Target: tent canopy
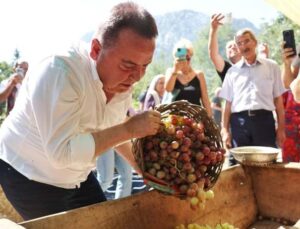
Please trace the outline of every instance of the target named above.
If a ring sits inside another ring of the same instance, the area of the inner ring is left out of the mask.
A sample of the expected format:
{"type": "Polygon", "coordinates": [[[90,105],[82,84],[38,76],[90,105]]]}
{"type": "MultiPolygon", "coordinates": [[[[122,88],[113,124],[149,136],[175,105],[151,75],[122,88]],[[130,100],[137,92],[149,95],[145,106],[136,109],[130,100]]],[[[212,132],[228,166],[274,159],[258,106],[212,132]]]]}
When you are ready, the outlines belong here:
{"type": "Polygon", "coordinates": [[[281,12],[286,16],[299,25],[300,25],[300,0],[266,0],[266,2],[267,2],[273,6],[279,11],[281,12]]]}

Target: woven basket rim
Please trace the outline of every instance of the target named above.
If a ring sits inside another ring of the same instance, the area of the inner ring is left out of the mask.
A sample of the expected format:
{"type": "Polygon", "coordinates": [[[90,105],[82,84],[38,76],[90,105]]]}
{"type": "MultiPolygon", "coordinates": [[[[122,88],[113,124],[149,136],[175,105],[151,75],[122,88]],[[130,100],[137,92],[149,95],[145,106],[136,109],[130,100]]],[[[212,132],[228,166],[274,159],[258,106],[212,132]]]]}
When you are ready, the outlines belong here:
{"type": "MultiPolygon", "coordinates": [[[[223,148],[223,145],[221,137],[219,128],[213,119],[209,117],[204,107],[186,102],[188,101],[176,101],[172,103],[160,105],[154,108],[161,113],[162,119],[167,117],[169,115],[173,115],[186,116],[194,119],[198,123],[203,122],[205,129],[205,133],[210,139],[217,148],[223,148]]],[[[144,144],[147,138],[135,139],[133,143],[133,152],[138,165],[142,171],[144,179],[158,185],[163,186],[165,188],[174,189],[168,193],[182,198],[186,197],[186,194],[181,194],[177,188],[176,190],[176,186],[170,184],[165,181],[158,181],[158,179],[153,179],[147,174],[143,157],[144,152],[143,151],[144,144]]],[[[208,170],[205,174],[208,178],[210,180],[210,184],[204,188],[206,190],[211,189],[215,184],[221,171],[224,161],[224,157],[223,160],[218,162],[214,165],[208,165],[208,170]]],[[[167,192],[163,190],[159,190],[159,191],[167,192]]],[[[158,186],[153,188],[158,189],[158,186]]]]}

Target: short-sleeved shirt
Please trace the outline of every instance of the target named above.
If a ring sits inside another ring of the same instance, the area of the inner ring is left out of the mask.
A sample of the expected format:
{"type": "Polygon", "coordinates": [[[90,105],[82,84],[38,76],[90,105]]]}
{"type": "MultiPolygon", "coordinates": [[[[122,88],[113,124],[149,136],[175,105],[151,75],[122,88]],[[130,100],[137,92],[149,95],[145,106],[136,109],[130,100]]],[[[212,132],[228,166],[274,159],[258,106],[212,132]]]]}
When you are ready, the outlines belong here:
{"type": "Polygon", "coordinates": [[[285,91],[281,78],[281,74],[279,66],[274,61],[267,59],[257,58],[256,62],[250,66],[243,59],[229,69],[224,80],[220,96],[231,103],[231,113],[247,110],[252,110],[263,109],[272,111],[275,110],[274,99],[282,95],[285,91]]]}
{"type": "Polygon", "coordinates": [[[217,71],[217,73],[221,79],[223,83],[226,74],[229,68],[232,66],[228,61],[224,60],[225,64],[223,70],[221,72],[217,71]]]}

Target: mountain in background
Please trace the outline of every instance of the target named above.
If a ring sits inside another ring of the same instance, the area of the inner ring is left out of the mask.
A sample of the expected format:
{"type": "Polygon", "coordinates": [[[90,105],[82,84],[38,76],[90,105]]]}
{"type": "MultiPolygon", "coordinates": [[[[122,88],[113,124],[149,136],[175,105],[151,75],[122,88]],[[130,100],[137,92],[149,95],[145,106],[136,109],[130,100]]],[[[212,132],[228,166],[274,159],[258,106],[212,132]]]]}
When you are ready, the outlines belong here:
{"type": "MultiPolygon", "coordinates": [[[[210,16],[203,14],[203,13],[190,10],[182,10],[180,11],[172,12],[162,15],[154,16],[157,23],[159,34],[157,41],[157,47],[155,52],[155,56],[164,56],[164,54],[170,54],[171,59],[171,54],[174,44],[181,38],[186,38],[193,42],[197,39],[199,32],[210,25],[210,16]]],[[[259,30],[251,22],[246,19],[237,19],[233,18],[232,25],[234,30],[238,30],[246,27],[252,29],[256,34],[259,30]]],[[[93,32],[89,32],[82,37],[83,41],[89,42],[92,37],[93,32]]]]}
{"type": "MultiPolygon", "coordinates": [[[[196,40],[201,30],[210,26],[210,17],[200,12],[189,10],[183,10],[179,11],[163,14],[165,15],[155,16],[155,18],[157,23],[159,34],[157,41],[156,55],[162,55],[165,53],[171,53],[174,45],[181,38],[185,38],[193,42],[196,40]]],[[[233,18],[232,25],[234,30],[238,30],[246,27],[252,29],[255,33],[258,32],[258,28],[255,27],[253,23],[245,19],[237,19],[233,18]]]]}

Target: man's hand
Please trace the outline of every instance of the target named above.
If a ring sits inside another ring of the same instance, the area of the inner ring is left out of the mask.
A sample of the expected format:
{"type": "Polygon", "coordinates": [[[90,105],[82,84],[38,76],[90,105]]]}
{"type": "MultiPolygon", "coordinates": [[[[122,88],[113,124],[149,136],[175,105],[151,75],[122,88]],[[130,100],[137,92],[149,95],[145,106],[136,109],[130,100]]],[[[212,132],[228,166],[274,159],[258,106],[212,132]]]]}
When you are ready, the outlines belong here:
{"type": "Polygon", "coordinates": [[[22,82],[23,77],[16,73],[17,74],[15,74],[12,76],[10,78],[8,82],[8,85],[12,86],[16,86],[17,84],[22,82]]]}
{"type": "Polygon", "coordinates": [[[222,127],[221,133],[222,139],[225,149],[227,149],[227,150],[231,148],[232,148],[231,139],[232,141],[231,136],[230,132],[227,129],[223,128],[222,127]]]}
{"type": "Polygon", "coordinates": [[[279,147],[283,147],[282,146],[286,138],[286,136],[284,128],[278,128],[276,132],[276,137],[277,143],[279,147]]]}
{"type": "Polygon", "coordinates": [[[147,136],[156,134],[159,129],[161,125],[161,116],[159,112],[153,110],[149,110],[142,113],[129,118],[125,123],[125,126],[127,130],[130,134],[131,138],[141,138],[147,136]]]}
{"type": "Polygon", "coordinates": [[[213,14],[211,17],[211,22],[210,20],[211,25],[211,29],[213,30],[217,30],[218,26],[223,24],[221,22],[221,21],[225,16],[219,13],[220,14],[213,14]]]}
{"type": "Polygon", "coordinates": [[[288,66],[290,66],[294,57],[295,56],[291,56],[295,53],[294,52],[292,48],[284,48],[284,46],[285,42],[283,42],[281,46],[282,46],[282,59],[284,63],[288,66]]]}

